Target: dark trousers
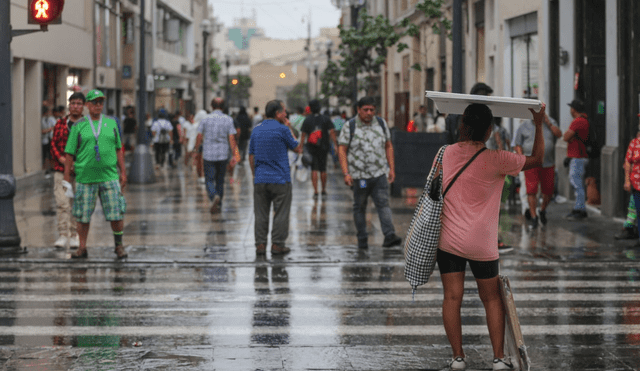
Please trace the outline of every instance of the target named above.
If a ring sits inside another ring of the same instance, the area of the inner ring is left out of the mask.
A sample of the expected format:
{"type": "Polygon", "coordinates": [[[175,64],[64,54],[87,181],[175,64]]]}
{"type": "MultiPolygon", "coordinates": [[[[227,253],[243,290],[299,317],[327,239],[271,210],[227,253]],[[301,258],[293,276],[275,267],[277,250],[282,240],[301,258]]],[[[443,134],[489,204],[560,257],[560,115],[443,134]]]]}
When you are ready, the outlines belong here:
{"type": "Polygon", "coordinates": [[[156,164],[163,166],[166,159],[166,155],[168,151],[169,147],[169,143],[154,143],[154,148],[156,164]]]}
{"type": "Polygon", "coordinates": [[[367,240],[366,219],[366,208],[369,195],[372,198],[379,216],[382,231],[385,237],[395,233],[394,227],[392,221],[392,216],[389,204],[389,185],[386,176],[376,177],[378,178],[366,179],[353,179],[353,186],[354,199],[353,210],[354,220],[356,227],[358,240],[367,240]],[[365,184],[361,184],[363,180],[365,184]]]}
{"type": "Polygon", "coordinates": [[[268,235],[271,205],[273,203],[274,215],[271,239],[272,244],[284,245],[289,233],[289,221],[292,199],[292,187],[291,183],[281,184],[254,184],[255,241],[256,245],[261,244],[266,244],[268,235]]]}
{"type": "Polygon", "coordinates": [[[223,199],[225,176],[227,164],[228,160],[218,161],[208,161],[204,160],[203,163],[206,186],[209,197],[211,201],[217,194],[222,201],[222,197],[223,199]]]}
{"type": "Polygon", "coordinates": [[[239,151],[241,155],[241,162],[244,162],[246,157],[247,147],[248,147],[249,139],[240,139],[238,147],[239,147],[239,151]]]}

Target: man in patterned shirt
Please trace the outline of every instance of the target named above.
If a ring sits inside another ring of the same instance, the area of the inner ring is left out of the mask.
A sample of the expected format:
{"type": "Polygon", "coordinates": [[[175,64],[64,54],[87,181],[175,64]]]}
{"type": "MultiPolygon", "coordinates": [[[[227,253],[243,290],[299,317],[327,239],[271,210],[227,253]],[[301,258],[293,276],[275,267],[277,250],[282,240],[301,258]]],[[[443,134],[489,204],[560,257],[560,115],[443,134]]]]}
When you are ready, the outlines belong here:
{"type": "Polygon", "coordinates": [[[359,248],[368,248],[368,237],[366,227],[366,209],[368,197],[371,196],[376,206],[384,236],[383,247],[389,247],[401,244],[402,240],[395,233],[389,205],[389,184],[395,180],[395,174],[394,153],[389,130],[384,119],[375,116],[375,100],[371,97],[363,97],[357,103],[357,116],[343,126],[338,139],[340,163],[346,185],[352,188],[354,195],[354,202],[353,211],[357,234],[359,248]]]}
{"type": "Polygon", "coordinates": [[[223,196],[224,188],[225,174],[229,160],[229,148],[233,156],[231,159],[231,167],[242,160],[235,140],[237,132],[232,118],[222,112],[225,103],[222,98],[217,97],[212,100],[211,105],[213,110],[212,114],[208,116],[200,122],[197,135],[195,148],[199,148],[202,143],[203,147],[204,170],[208,195],[212,203],[210,212],[215,213],[219,211],[223,196]]]}

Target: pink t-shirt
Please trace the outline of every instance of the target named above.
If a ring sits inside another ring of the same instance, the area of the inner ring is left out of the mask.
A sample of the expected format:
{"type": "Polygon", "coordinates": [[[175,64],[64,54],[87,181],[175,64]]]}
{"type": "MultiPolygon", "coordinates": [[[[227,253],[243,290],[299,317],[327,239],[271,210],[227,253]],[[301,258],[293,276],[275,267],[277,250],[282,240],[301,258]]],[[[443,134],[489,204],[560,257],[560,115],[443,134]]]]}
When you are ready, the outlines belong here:
{"type": "MultiPolygon", "coordinates": [[[[444,251],[467,259],[479,261],[492,261],[498,259],[498,232],[500,201],[506,175],[516,176],[522,169],[526,160],[526,156],[500,150],[485,150],[461,174],[444,198],[444,205],[442,213],[442,225],[439,248],[444,251]]],[[[456,174],[483,145],[463,142],[451,145],[446,148],[443,158],[443,192],[456,174]]]]}

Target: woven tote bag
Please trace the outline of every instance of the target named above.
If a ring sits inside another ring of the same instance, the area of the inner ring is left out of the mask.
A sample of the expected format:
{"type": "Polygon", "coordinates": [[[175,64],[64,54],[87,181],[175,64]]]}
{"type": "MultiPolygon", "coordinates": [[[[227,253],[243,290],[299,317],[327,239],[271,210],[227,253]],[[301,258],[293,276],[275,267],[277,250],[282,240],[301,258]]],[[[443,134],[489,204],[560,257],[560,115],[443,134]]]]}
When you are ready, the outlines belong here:
{"type": "Polygon", "coordinates": [[[415,210],[414,215],[406,235],[404,248],[405,260],[405,268],[404,272],[405,278],[411,285],[414,293],[418,286],[427,283],[435,267],[437,250],[440,236],[441,224],[441,214],[443,206],[442,187],[442,170],[437,177],[435,176],[438,165],[442,166],[442,159],[446,145],[441,147],[437,155],[436,166],[432,167],[423,191],[415,210]]]}
{"type": "Polygon", "coordinates": [[[441,215],[444,203],[444,197],[461,174],[487,147],[480,149],[458,172],[451,181],[444,192],[442,191],[443,175],[441,170],[436,178],[435,174],[439,165],[442,166],[442,161],[446,145],[441,147],[437,155],[436,166],[433,166],[430,172],[423,192],[416,207],[413,218],[406,235],[404,248],[405,260],[405,279],[411,284],[413,296],[418,286],[427,283],[435,267],[437,251],[440,237],[441,225],[441,215]]]}

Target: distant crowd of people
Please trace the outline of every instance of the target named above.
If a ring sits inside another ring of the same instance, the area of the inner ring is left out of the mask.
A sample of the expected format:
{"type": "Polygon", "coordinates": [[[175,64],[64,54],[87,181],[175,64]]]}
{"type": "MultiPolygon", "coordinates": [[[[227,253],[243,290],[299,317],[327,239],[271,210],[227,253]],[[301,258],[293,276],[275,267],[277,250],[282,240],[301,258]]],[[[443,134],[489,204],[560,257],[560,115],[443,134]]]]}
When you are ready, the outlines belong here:
{"type": "MultiPolygon", "coordinates": [[[[224,99],[214,98],[211,102],[212,113],[202,110],[193,115],[170,114],[164,109],[159,110],[156,118],[147,117],[144,133],[152,146],[157,170],[170,166],[176,167],[184,148],[186,166],[195,166],[199,182],[205,184],[210,203],[210,213],[219,213],[222,208],[226,174],[245,159],[247,152],[254,180],[255,242],[257,255],[266,254],[269,226],[269,211],[273,208],[275,216],[271,237],[271,254],[285,254],[291,250],[285,243],[288,236],[291,201],[291,152],[296,156],[305,152],[309,157],[315,199],[327,196],[327,164],[329,156],[344,173],[344,183],[353,189],[353,213],[359,248],[368,248],[365,212],[369,196],[373,199],[381,222],[385,247],[399,245],[402,240],[395,233],[389,205],[389,184],[395,180],[394,158],[390,132],[385,120],[375,115],[375,101],[367,96],[358,102],[356,115],[347,122],[345,113],[321,113],[320,101],[312,100],[306,108],[300,108],[293,115],[287,112],[284,102],[275,99],[266,105],[263,117],[256,106],[251,117],[243,106],[233,117],[227,114],[224,99]]],[[[92,215],[99,197],[106,219],[113,229],[116,256],[121,259],[127,256],[122,240],[126,202],[122,192],[126,185],[125,152],[134,150],[139,135],[134,107],[126,107],[122,122],[110,112],[103,114],[105,97],[101,90],[92,90],[86,96],[78,91],[69,97],[69,114],[64,116],[65,107],[56,107],[53,112],[43,109],[42,129],[43,163],[54,171],[54,187],[59,237],[55,243],[55,247],[76,249],[71,258],[86,258],[88,254],[86,243],[92,215]]]]}

